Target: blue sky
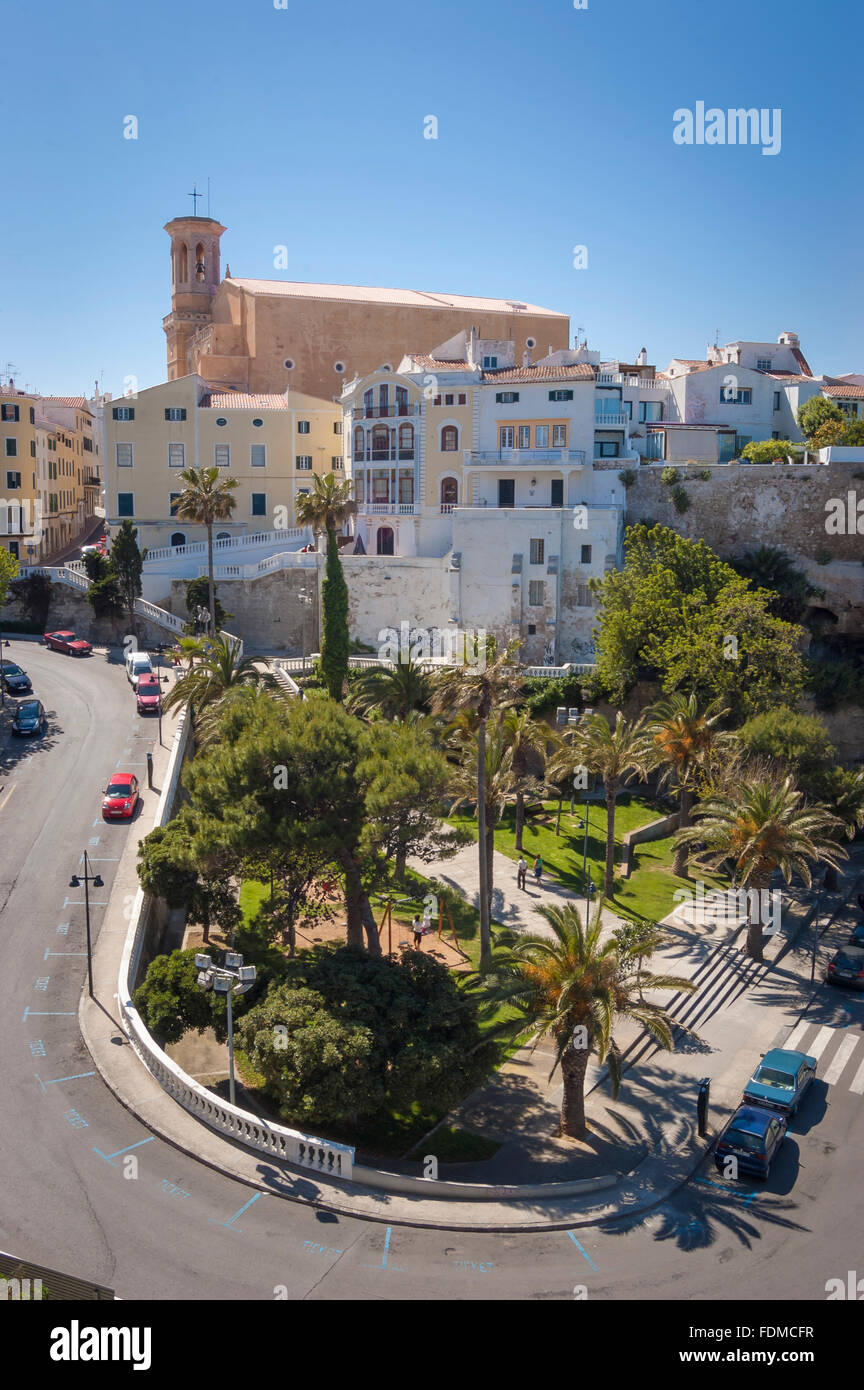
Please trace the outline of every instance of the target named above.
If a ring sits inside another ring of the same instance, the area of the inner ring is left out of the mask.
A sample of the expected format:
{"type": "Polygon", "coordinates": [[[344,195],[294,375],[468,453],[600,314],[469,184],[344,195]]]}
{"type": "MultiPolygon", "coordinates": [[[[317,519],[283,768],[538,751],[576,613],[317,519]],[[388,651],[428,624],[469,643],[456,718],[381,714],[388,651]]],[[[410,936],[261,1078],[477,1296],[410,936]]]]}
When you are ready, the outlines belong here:
{"type": "Polygon", "coordinates": [[[390,285],[524,299],[566,312],[604,355],[631,358],[642,346],[660,367],[674,355],[701,357],[708,339],[765,338],[795,330],[816,372],[864,371],[860,331],[862,190],[861,11],[842,0],[729,0],[711,6],[680,0],[592,0],[580,11],[568,0],[438,0],[437,4],[291,0],[211,0],[197,7],[160,0],[129,6],[106,0],[26,5],[19,1],[5,10],[2,112],[5,174],[1,215],[0,368],[15,362],[18,382],[56,393],[89,392],[96,377],[116,395],[130,373],[145,387],[166,376],[162,316],[170,309],[167,219],[192,209],[188,191],[211,180],[211,212],[228,226],[222,253],[236,276],[390,285]],[[678,146],[672,141],[673,111],[702,101],[709,107],[782,108],[782,149],[772,158],[753,146],[678,146]],[[289,269],[273,270],[273,247],[288,246],[289,269]],[[123,117],[138,116],[139,139],[123,139],[123,117]],[[588,247],[588,269],[573,269],[575,245],[588,247]],[[422,138],[426,115],[438,118],[438,140],[422,138]]]}

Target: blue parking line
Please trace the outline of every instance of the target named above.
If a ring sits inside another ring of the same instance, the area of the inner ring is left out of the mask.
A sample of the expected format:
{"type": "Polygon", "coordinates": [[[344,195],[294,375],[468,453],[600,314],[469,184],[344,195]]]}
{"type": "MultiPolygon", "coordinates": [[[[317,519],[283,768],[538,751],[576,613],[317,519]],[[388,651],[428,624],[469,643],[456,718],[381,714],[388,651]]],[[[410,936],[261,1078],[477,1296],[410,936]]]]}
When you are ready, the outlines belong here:
{"type": "Polygon", "coordinates": [[[593,1271],[599,1273],[598,1268],[581,1244],[572,1231],[566,1232],[591,1267],[593,1271]]]}
{"type": "MultiPolygon", "coordinates": [[[[222,1222],[212,1218],[208,1218],[209,1222],[228,1228],[233,1228],[235,1222],[250,1206],[262,1196],[262,1192],[256,1192],[249,1201],[234,1214],[228,1221],[222,1222]]],[[[242,1233],[241,1228],[237,1227],[238,1232],[242,1233]]]]}
{"type": "Polygon", "coordinates": [[[110,1155],[106,1155],[94,1146],[94,1151],[112,1166],[119,1167],[112,1160],[154,1140],[154,1136],[151,1136],[120,1150],[116,1151],[110,1155]]]}
{"type": "Polygon", "coordinates": [[[26,1022],[30,1016],[76,1016],[75,1011],[35,1011],[26,1006],[24,1015],[21,1022],[26,1022]]]}
{"type": "Polygon", "coordinates": [[[44,1094],[48,1085],[55,1084],[62,1082],[90,1077],[96,1075],[95,1070],[90,1072],[54,1079],[47,1081],[42,1081],[38,1074],[34,1074],[44,1094]]]}
{"type": "Polygon", "coordinates": [[[380,1266],[373,1266],[365,1263],[364,1267],[388,1270],[392,1272],[403,1272],[401,1267],[393,1267],[388,1265],[390,1242],[392,1233],[392,1229],[389,1225],[386,1229],[384,1248],[382,1256],[382,1262],[380,1266]]]}
{"type": "MultiPolygon", "coordinates": [[[[708,1179],[700,1178],[694,1178],[694,1182],[712,1186],[729,1193],[737,1197],[743,1197],[742,1190],[732,1188],[708,1179]]],[[[744,1205],[749,1205],[759,1194],[758,1190],[754,1190],[747,1195],[744,1205]]]]}

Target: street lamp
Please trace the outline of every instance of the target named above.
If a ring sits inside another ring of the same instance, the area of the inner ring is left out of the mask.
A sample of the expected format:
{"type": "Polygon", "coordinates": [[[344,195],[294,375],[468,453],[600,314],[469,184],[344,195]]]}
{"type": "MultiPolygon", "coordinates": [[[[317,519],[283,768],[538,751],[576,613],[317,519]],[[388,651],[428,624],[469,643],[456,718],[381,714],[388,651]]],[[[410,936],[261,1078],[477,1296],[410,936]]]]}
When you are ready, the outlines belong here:
{"type": "Polygon", "coordinates": [[[232,1105],[236,1104],[235,1091],[232,995],[246,993],[256,981],[257,969],[254,965],[244,966],[242,954],[227,951],[223,965],[214,967],[211,956],[196,953],[194,964],[199,973],[197,980],[198,987],[205,991],[212,989],[216,994],[225,994],[227,1006],[228,1042],[229,1052],[229,1098],[232,1105]]]}
{"type": "Polygon", "coordinates": [[[301,635],[302,647],[303,669],[305,674],[306,648],[306,620],[305,616],[306,608],[312,605],[313,601],[313,596],[305,589],[298,592],[298,599],[301,605],[301,635]]]}
{"type": "Polygon", "coordinates": [[[85,895],[85,910],[88,968],[88,989],[90,997],[94,998],[92,967],[92,951],[89,896],[89,885],[92,881],[93,887],[100,888],[104,886],[102,878],[99,874],[91,875],[89,871],[89,861],[87,851],[84,851],[84,874],[73,874],[68,885],[73,888],[79,888],[83,880],[85,895]]]}

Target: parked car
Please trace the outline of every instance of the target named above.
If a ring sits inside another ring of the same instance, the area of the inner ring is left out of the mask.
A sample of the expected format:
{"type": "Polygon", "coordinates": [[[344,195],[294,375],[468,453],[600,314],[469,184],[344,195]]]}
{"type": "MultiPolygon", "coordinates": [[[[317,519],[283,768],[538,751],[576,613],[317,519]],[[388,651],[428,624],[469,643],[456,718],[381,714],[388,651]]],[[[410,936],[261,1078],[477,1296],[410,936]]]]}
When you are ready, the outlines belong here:
{"type": "Polygon", "coordinates": [[[131,651],[126,655],[125,666],[127,678],[135,690],[139,677],[143,674],[153,674],[152,664],[148,653],[139,651],[131,651]]]}
{"type": "Polygon", "coordinates": [[[138,714],[159,713],[161,705],[161,687],[158,675],[151,673],[146,673],[139,676],[136,688],[136,700],[138,714]]]}
{"type": "Polygon", "coordinates": [[[773,1049],[766,1053],[744,1090],[743,1103],[752,1103],[781,1111],[791,1117],[797,1111],[808,1088],[816,1076],[817,1068],[817,1059],[801,1052],[773,1049]]]}
{"type": "Polygon", "coordinates": [[[17,704],[12,724],[12,732],[19,735],[41,735],[45,728],[45,712],[42,703],[37,699],[26,699],[17,704]]]}
{"type": "Polygon", "coordinates": [[[14,662],[3,660],[0,664],[0,679],[5,690],[9,693],[15,695],[25,694],[32,691],[32,683],[24,670],[14,662]]]}
{"type": "Polygon", "coordinates": [[[852,931],[849,938],[848,944],[851,945],[864,947],[864,922],[856,925],[852,931]]]}
{"type": "Polygon", "coordinates": [[[51,649],[75,656],[89,655],[93,650],[90,643],[82,639],[77,638],[74,632],[67,630],[61,630],[51,633],[44,634],[43,639],[44,643],[51,649]]]}
{"type": "Polygon", "coordinates": [[[102,814],[104,819],[109,820],[119,818],[132,819],[139,799],[139,786],[137,778],[133,774],[120,772],[113,775],[104,793],[102,805],[102,814]]]}
{"type": "Polygon", "coordinates": [[[847,945],[840,948],[829,963],[826,970],[825,979],[828,983],[848,986],[857,989],[864,989],[864,946],[847,945]]]}
{"type": "Polygon", "coordinates": [[[727,1160],[734,1157],[740,1170],[765,1178],[769,1175],[772,1161],[784,1141],[787,1130],[786,1118],[769,1109],[754,1105],[740,1105],[718,1139],[715,1150],[715,1166],[724,1174],[727,1170],[727,1160]]]}

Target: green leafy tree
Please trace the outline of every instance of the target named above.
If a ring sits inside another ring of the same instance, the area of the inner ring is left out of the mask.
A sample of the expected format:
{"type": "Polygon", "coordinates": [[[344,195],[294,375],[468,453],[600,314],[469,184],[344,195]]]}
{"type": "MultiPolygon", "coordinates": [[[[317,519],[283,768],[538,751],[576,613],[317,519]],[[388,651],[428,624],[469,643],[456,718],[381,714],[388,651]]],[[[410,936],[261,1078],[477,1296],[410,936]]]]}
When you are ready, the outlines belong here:
{"type": "MultiPolygon", "coordinates": [[[[227,1038],[227,1011],[224,998],[213,991],[202,991],[197,984],[198,972],[194,964],[195,950],[177,950],[167,955],[157,956],[148,967],[144,981],[133,994],[133,1003],[147,1028],[161,1045],[179,1042],[186,1032],[192,1030],[200,1032],[212,1027],[218,1041],[224,1043],[227,1038]]],[[[238,1001],[234,1008],[244,1006],[238,1001]]]]}
{"type": "Polygon", "coordinates": [[[835,866],[849,855],[837,842],[838,819],[823,807],[802,804],[802,796],[789,776],[780,783],[765,778],[742,782],[735,792],[707,797],[693,809],[694,825],[677,832],[677,839],[700,848],[709,865],[717,868],[731,861],[737,882],[742,888],[757,890],[748,896],[747,952],[755,961],[762,961],[763,924],[760,903],[761,891],[769,889],[773,874],[779,870],[787,884],[796,872],[809,888],[812,878],[811,864],[819,862],[835,866]]]}
{"type": "Polygon", "coordinates": [[[187,817],[182,813],[164,827],[155,827],[138,847],[138,875],[142,888],[149,894],[163,898],[169,907],[185,909],[188,922],[202,924],[204,942],[208,944],[211,926],[215,923],[224,933],[233,935],[241,916],[237,901],[226,881],[238,864],[226,854],[202,855],[194,844],[187,817]]]}
{"type": "Polygon", "coordinates": [[[770,464],[776,460],[783,461],[796,451],[796,446],[789,440],[772,440],[752,441],[743,447],[741,456],[755,464],[770,464]]]}
{"type": "MultiPolygon", "coordinates": [[[[852,841],[864,825],[864,769],[853,771],[836,766],[821,778],[820,797],[839,821],[838,835],[852,841]]],[[[829,864],[826,870],[824,885],[827,891],[835,891],[838,885],[837,867],[829,864]]]]}
{"type": "Polygon", "coordinates": [[[617,1021],[631,1019],[646,1029],[663,1049],[673,1049],[672,1022],[664,1008],[644,1002],[643,992],[649,988],[692,992],[696,986],[689,980],[646,972],[641,964],[650,951],[645,937],[628,941],[611,936],[602,940],[602,898],[588,926],[584,926],[578,909],[570,903],[562,908],[545,907],[538,909],[554,933],[552,938],[531,934],[509,936],[506,950],[495,954],[493,999],[518,1010],[524,1021],[521,1030],[533,1033],[535,1046],[548,1039],[556,1049],[552,1075],[560,1065],[563,1085],[560,1134],[581,1140],[587,1134],[584,1103],[585,1080],[590,1057],[607,1064],[613,1098],[618,1096],[621,1077],[621,1052],[612,1032],[617,1021]]]}
{"type": "Polygon", "coordinates": [[[122,523],[111,544],[109,560],[110,571],[116,581],[122,601],[123,609],[128,619],[130,631],[135,632],[135,603],[142,590],[141,578],[143,558],[137,542],[138,531],[127,517],[122,523]]]}
{"type": "Polygon", "coordinates": [[[17,559],[8,549],[0,548],[0,607],[6,602],[10,584],[15,579],[19,572],[19,564],[17,559]]]}
{"type": "Polygon", "coordinates": [[[804,714],[787,707],[782,706],[756,716],[746,722],[738,731],[738,739],[750,755],[770,759],[781,764],[801,790],[812,798],[819,798],[826,775],[834,764],[836,753],[824,722],[816,716],[804,714]]]}
{"type": "Polygon", "coordinates": [[[798,425],[810,448],[821,447],[817,438],[826,425],[833,424],[842,427],[845,422],[845,417],[837,405],[820,395],[815,395],[798,408],[796,417],[798,425]]]}
{"type": "Polygon", "coordinates": [[[320,948],[301,954],[287,966],[285,981],[269,991],[265,1002],[247,1013],[238,1027],[239,1042],[257,1070],[263,1074],[284,1118],[297,1124],[359,1124],[386,1111],[409,1112],[419,1099],[426,1114],[446,1111],[482,1079],[492,1061],[492,1044],[484,1043],[479,1032],[476,1000],[458,985],[452,973],[424,953],[409,952],[400,960],[386,958],[370,959],[363,951],[320,948]]]}
{"type": "Polygon", "coordinates": [[[341,702],[347,677],[350,643],[348,627],[348,594],[338,544],[338,535],[347,519],[356,513],[356,504],[351,498],[351,484],[349,480],[339,481],[333,473],[325,477],[313,476],[311,492],[298,494],[295,506],[297,525],[311,527],[315,535],[327,534],[325,574],[322,584],[322,634],[321,671],[331,698],[341,702]]]}
{"type": "Polygon", "coordinates": [[[491,961],[491,896],[488,884],[488,872],[486,822],[486,730],[493,712],[517,705],[520,697],[520,681],[514,659],[518,643],[510,643],[503,652],[498,652],[494,639],[488,638],[484,661],[450,667],[436,678],[431,705],[433,713],[445,713],[450,715],[471,714],[476,718],[476,797],[478,829],[480,943],[481,970],[491,961]]]}
{"type": "Polygon", "coordinates": [[[221,476],[219,467],[199,468],[192,468],[182,471],[179,477],[185,487],[176,503],[175,514],[179,520],[204,526],[206,530],[208,551],[208,608],[210,615],[210,636],[216,635],[216,600],[214,578],[213,543],[213,529],[215,523],[229,521],[237,501],[233,494],[239,484],[236,478],[221,476]]]}

